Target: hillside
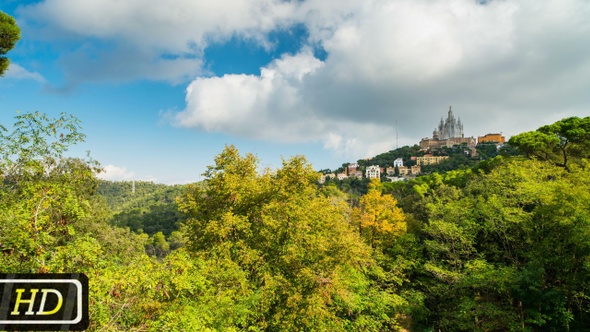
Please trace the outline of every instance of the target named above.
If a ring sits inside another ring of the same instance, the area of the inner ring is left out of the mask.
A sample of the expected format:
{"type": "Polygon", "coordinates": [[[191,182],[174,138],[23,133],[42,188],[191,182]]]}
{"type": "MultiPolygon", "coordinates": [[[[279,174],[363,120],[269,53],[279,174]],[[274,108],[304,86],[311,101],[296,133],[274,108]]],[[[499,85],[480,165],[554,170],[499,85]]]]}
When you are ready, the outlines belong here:
{"type": "MultiPolygon", "coordinates": [[[[423,156],[427,153],[431,153],[435,156],[448,156],[449,159],[436,165],[422,166],[422,174],[441,173],[454,170],[470,168],[476,166],[479,162],[491,159],[499,155],[508,156],[513,156],[518,155],[517,151],[509,145],[505,145],[499,148],[494,144],[480,144],[476,146],[476,154],[473,154],[471,150],[464,145],[458,145],[451,148],[446,147],[433,149],[427,152],[421,150],[418,145],[410,146],[405,146],[379,154],[373,157],[356,160],[360,170],[364,170],[367,166],[376,165],[383,167],[391,167],[396,159],[402,158],[404,166],[411,166],[416,165],[416,161],[411,158],[423,156]]],[[[343,163],[342,166],[334,169],[325,169],[318,171],[325,174],[332,173],[343,173],[350,163],[343,163]]],[[[384,174],[382,174],[382,180],[386,180],[384,174]]]]}
{"type": "Polygon", "coordinates": [[[340,191],[335,185],[317,186],[317,173],[302,155],[288,159],[276,172],[259,173],[260,161],[252,154],[241,155],[235,146],[227,146],[215,159],[205,177],[208,185],[168,186],[144,182],[133,183],[100,181],[96,177],[97,164],[91,160],[61,157],[68,136],[81,138],[71,123],[26,113],[16,125],[16,134],[0,135],[0,146],[11,147],[0,152],[0,219],[0,264],[6,273],[84,273],[89,277],[90,331],[397,331],[586,331],[590,329],[590,171],[590,118],[573,117],[512,137],[509,144],[523,153],[516,157],[497,156],[471,167],[390,183],[371,180],[364,195],[340,191]],[[39,134],[44,128],[58,128],[46,137],[39,134]],[[178,213],[177,201],[186,217],[178,213]]]}
{"type": "Polygon", "coordinates": [[[186,187],[185,185],[167,185],[144,181],[135,181],[134,185],[132,181],[100,181],[98,188],[98,193],[105,198],[108,207],[113,213],[111,220],[111,225],[122,227],[128,227],[135,232],[143,232],[149,235],[153,235],[158,232],[162,232],[165,236],[169,236],[173,231],[178,230],[179,222],[183,220],[183,215],[178,210],[175,200],[176,197],[183,193],[186,187]],[[135,185],[135,191],[132,190],[135,185]]]}

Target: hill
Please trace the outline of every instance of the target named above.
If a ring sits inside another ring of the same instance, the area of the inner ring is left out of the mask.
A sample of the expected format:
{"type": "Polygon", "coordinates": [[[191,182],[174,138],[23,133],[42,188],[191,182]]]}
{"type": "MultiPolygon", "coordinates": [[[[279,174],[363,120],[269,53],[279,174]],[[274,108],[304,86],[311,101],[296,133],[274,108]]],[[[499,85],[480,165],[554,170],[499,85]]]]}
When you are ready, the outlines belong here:
{"type": "Polygon", "coordinates": [[[186,185],[167,185],[144,181],[135,181],[135,185],[132,181],[100,181],[98,189],[98,193],[105,198],[107,206],[113,213],[111,220],[111,225],[122,227],[128,227],[135,232],[144,232],[150,236],[161,231],[164,235],[168,236],[179,227],[179,222],[183,221],[183,215],[178,210],[175,200],[185,189],[186,185]]]}

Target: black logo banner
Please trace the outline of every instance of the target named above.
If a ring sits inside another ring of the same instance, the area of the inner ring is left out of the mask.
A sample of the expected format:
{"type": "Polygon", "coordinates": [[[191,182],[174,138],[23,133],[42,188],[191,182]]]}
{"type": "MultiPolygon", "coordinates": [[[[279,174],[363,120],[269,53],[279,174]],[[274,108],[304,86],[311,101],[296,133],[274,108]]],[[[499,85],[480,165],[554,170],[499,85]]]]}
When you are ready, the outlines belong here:
{"type": "Polygon", "coordinates": [[[64,331],[83,330],[89,326],[88,310],[88,278],[83,274],[0,274],[0,330],[64,331]]]}

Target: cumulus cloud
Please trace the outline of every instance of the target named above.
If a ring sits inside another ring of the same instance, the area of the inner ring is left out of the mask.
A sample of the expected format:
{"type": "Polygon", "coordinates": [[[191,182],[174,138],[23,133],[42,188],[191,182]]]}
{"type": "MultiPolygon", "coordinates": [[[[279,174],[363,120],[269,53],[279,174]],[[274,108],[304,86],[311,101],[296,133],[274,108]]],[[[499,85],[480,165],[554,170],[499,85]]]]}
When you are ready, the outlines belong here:
{"type": "Polygon", "coordinates": [[[583,46],[590,42],[589,3],[579,0],[537,2],[530,0],[512,2],[492,1],[483,4],[467,0],[423,1],[408,0],[386,1],[352,1],[304,1],[294,12],[294,17],[307,25],[310,44],[319,44],[328,54],[323,62],[308,52],[284,57],[262,69],[259,76],[233,75],[196,79],[187,89],[187,108],[176,116],[179,125],[249,137],[286,141],[321,140],[325,148],[357,154],[378,149],[385,151],[394,147],[395,136],[399,135],[402,143],[417,143],[418,139],[430,135],[441,116],[445,116],[449,105],[453,105],[455,114],[462,117],[468,136],[501,131],[509,135],[534,128],[562,116],[588,114],[590,94],[583,92],[590,84],[590,49],[583,46]],[[395,122],[399,122],[399,134],[395,129],[395,122]]]}
{"type": "Polygon", "coordinates": [[[260,76],[250,75],[226,75],[222,77],[198,78],[189,85],[186,98],[187,108],[175,116],[177,125],[188,127],[197,127],[207,131],[220,131],[247,137],[265,139],[275,139],[285,142],[290,142],[315,139],[314,122],[318,122],[313,111],[308,109],[300,93],[306,77],[321,67],[322,62],[314,57],[310,50],[306,50],[301,53],[276,60],[268,66],[262,69],[260,76]]]}
{"type": "Polygon", "coordinates": [[[587,87],[590,50],[581,50],[580,46],[590,42],[589,23],[583,21],[590,7],[586,1],[549,1],[542,4],[532,1],[505,2],[493,1],[486,5],[480,5],[472,1],[444,1],[372,1],[350,19],[337,25],[316,28],[322,35],[323,46],[329,55],[323,69],[309,79],[305,93],[321,114],[337,114],[362,122],[381,123],[388,120],[391,125],[398,118],[401,131],[406,127],[416,129],[425,126],[434,127],[437,116],[445,115],[447,106],[452,104],[459,115],[463,115],[473,133],[486,129],[480,120],[483,115],[496,122],[485,125],[509,125],[505,119],[515,113],[536,111],[545,116],[564,106],[564,101],[572,106],[582,100],[586,104],[590,99],[588,95],[581,93],[579,80],[585,81],[587,87]],[[330,30],[331,34],[326,36],[324,30],[330,30]]]}
{"type": "Polygon", "coordinates": [[[126,81],[143,78],[167,80],[174,83],[194,77],[200,73],[203,50],[211,43],[222,42],[236,36],[254,41],[264,46],[270,46],[265,35],[270,31],[284,25],[289,26],[293,4],[279,0],[229,0],[207,1],[180,0],[152,1],[148,4],[143,0],[89,0],[81,2],[76,0],[47,0],[21,7],[18,11],[19,19],[34,38],[49,40],[59,39],[77,42],[77,48],[63,55],[61,63],[72,85],[82,81],[126,81]]]}
{"type": "Polygon", "coordinates": [[[308,45],[295,54],[284,55],[263,67],[259,75],[200,76],[192,81],[186,90],[186,109],[172,115],[175,125],[251,138],[285,142],[319,141],[325,148],[361,157],[375,150],[393,148],[398,134],[400,144],[411,144],[428,135],[451,105],[465,125],[466,134],[475,136],[500,130],[509,136],[570,115],[590,116],[590,47],[590,2],[583,0],[528,0],[506,1],[442,0],[310,0],[303,1],[253,0],[198,1],[182,0],[158,1],[149,6],[140,0],[119,1],[111,0],[48,0],[22,9],[22,16],[44,22],[49,28],[66,32],[72,38],[91,38],[112,42],[115,46],[98,55],[102,68],[85,67],[91,57],[81,48],[64,60],[73,75],[108,78],[118,73],[123,77],[161,79],[177,82],[200,73],[203,52],[211,42],[221,42],[236,37],[267,45],[268,32],[297,25],[305,26],[308,45]],[[327,57],[316,58],[312,49],[324,50],[327,57]]]}
{"type": "Polygon", "coordinates": [[[103,167],[103,172],[99,173],[97,176],[102,179],[105,180],[113,181],[130,180],[134,178],[135,174],[133,171],[129,171],[126,167],[121,167],[113,165],[107,165],[103,167]]]}
{"type": "Polygon", "coordinates": [[[4,74],[4,78],[9,78],[23,80],[32,80],[36,81],[40,83],[45,83],[46,81],[44,77],[40,73],[36,72],[32,72],[27,70],[19,65],[11,62],[7,70],[4,74]]]}
{"type": "Polygon", "coordinates": [[[198,128],[207,131],[228,133],[236,136],[290,143],[295,142],[318,141],[323,143],[324,148],[337,152],[340,156],[368,156],[389,149],[395,141],[395,134],[392,126],[372,121],[353,121],[349,118],[339,115],[337,111],[323,113],[314,101],[307,99],[309,80],[322,70],[325,64],[314,56],[310,49],[304,49],[301,53],[284,56],[261,69],[261,75],[226,75],[222,77],[198,78],[189,85],[186,99],[187,107],[182,111],[174,114],[172,121],[178,126],[198,128]]]}
{"type": "Polygon", "coordinates": [[[89,0],[82,2],[74,0],[47,0],[22,8],[19,12],[27,18],[34,18],[50,25],[50,27],[81,36],[123,40],[136,45],[142,49],[158,48],[164,51],[171,50],[178,52],[191,53],[206,43],[208,39],[227,38],[234,34],[250,38],[264,38],[263,33],[276,27],[278,21],[289,17],[293,5],[288,2],[276,0],[230,0],[208,1],[177,0],[153,1],[148,4],[143,0],[128,0],[123,2],[116,0],[89,0]]]}

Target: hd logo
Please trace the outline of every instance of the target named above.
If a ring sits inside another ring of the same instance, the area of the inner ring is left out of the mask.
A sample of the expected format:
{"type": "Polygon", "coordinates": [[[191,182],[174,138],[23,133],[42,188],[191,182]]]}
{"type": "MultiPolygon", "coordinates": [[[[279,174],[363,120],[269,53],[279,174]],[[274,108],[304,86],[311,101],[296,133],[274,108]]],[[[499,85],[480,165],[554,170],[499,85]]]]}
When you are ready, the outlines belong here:
{"type": "Polygon", "coordinates": [[[83,274],[0,274],[0,330],[31,330],[60,331],[83,330],[87,328],[89,323],[88,314],[88,278],[83,274]]]}

